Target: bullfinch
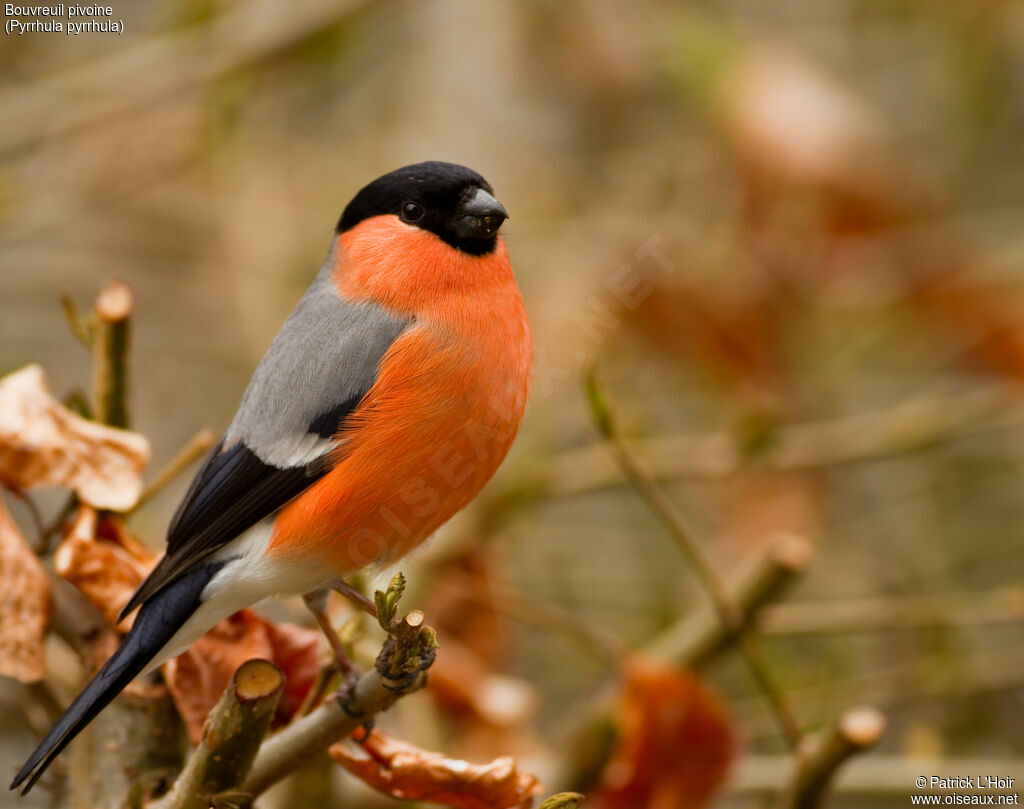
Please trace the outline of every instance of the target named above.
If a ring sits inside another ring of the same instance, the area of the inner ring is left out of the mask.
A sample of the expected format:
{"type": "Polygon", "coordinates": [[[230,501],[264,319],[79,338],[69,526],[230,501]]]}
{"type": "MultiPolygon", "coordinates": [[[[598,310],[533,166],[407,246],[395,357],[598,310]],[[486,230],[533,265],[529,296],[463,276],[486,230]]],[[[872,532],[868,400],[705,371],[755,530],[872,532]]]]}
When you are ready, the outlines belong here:
{"type": "Polygon", "coordinates": [[[474,498],[506,456],[524,414],[532,362],[531,330],[499,228],[508,215],[483,177],[466,167],[442,162],[426,162],[394,170],[361,189],[343,211],[324,264],[257,367],[230,426],[197,475],[169,525],[166,553],[125,606],[122,617],[139,608],[134,624],[120,646],[35,749],[10,786],[30,788],[67,744],[135,677],[178,655],[220,620],[273,594],[303,594],[314,610],[332,586],[344,590],[343,577],[364,568],[392,563],[413,549],[474,498]]]}

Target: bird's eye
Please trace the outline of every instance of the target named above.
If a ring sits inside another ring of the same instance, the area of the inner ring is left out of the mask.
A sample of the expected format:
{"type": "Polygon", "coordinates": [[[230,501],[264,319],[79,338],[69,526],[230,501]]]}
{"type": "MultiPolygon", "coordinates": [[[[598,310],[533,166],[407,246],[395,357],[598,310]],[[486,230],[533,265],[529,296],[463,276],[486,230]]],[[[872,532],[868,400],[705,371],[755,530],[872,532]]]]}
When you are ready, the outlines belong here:
{"type": "Polygon", "coordinates": [[[413,223],[421,219],[425,212],[424,207],[419,203],[412,201],[408,201],[402,204],[401,215],[402,220],[409,223],[413,223]]]}

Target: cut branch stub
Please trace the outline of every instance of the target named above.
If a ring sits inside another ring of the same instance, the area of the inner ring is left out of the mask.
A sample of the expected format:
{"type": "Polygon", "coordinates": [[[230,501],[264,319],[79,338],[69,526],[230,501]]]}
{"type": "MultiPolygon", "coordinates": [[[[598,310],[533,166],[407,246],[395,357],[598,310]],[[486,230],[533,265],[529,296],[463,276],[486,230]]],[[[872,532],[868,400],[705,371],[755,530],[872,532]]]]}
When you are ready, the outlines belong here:
{"type": "Polygon", "coordinates": [[[93,414],[96,419],[112,426],[126,428],[129,422],[127,402],[127,363],[130,334],[130,319],[133,303],[132,291],[127,284],[117,280],[110,280],[98,294],[94,307],[95,322],[91,335],[91,346],[93,354],[92,403],[93,414]]]}
{"type": "Polygon", "coordinates": [[[260,745],[269,728],[282,693],[284,678],[280,670],[268,660],[256,659],[247,662],[240,667],[217,705],[209,715],[202,740],[188,761],[183,771],[166,797],[154,805],[154,809],[206,809],[215,795],[235,792],[248,775],[260,745]]]}
{"type": "Polygon", "coordinates": [[[375,668],[385,681],[384,687],[397,693],[404,693],[417,689],[422,683],[422,673],[428,669],[435,659],[438,646],[434,629],[424,625],[424,614],[418,610],[412,610],[402,620],[393,624],[388,637],[376,661],[375,668]]]}
{"type": "Polygon", "coordinates": [[[790,789],[786,792],[780,805],[781,809],[818,809],[823,806],[831,783],[839,769],[852,757],[873,747],[881,740],[886,728],[886,719],[877,709],[870,707],[856,707],[844,712],[830,732],[818,739],[806,739],[797,757],[797,767],[790,789]]]}

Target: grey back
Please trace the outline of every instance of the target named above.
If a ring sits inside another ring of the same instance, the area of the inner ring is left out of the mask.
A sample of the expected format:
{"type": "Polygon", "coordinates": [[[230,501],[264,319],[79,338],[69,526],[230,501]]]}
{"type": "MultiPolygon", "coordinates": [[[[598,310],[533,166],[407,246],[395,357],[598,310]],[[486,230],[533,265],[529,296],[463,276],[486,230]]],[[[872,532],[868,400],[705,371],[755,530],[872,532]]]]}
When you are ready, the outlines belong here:
{"type": "Polygon", "coordinates": [[[280,468],[306,465],[328,450],[332,441],[313,425],[349,402],[350,410],[374,383],[379,363],[385,352],[411,321],[390,314],[374,303],[348,303],[338,297],[331,276],[331,256],[284,324],[251,379],[235,417],[225,435],[225,446],[240,440],[264,462],[280,468]]]}

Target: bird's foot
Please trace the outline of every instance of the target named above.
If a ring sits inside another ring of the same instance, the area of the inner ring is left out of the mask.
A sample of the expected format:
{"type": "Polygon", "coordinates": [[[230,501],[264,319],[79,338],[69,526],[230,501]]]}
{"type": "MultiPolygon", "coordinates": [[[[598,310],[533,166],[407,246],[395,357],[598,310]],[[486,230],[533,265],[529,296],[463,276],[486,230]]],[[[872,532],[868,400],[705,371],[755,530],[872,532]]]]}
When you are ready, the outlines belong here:
{"type": "Polygon", "coordinates": [[[364,712],[355,708],[356,687],[360,678],[360,672],[353,666],[348,672],[343,675],[342,681],[337,690],[338,698],[338,704],[347,715],[354,718],[360,718],[364,716],[364,712]]]}
{"type": "MultiPolygon", "coordinates": [[[[358,719],[364,716],[365,712],[355,707],[357,685],[361,675],[358,670],[354,669],[346,675],[338,689],[338,704],[348,716],[358,719]]],[[[352,737],[354,741],[361,744],[366,742],[369,738],[375,725],[375,718],[371,717],[357,728],[363,731],[361,738],[352,737]]]]}

